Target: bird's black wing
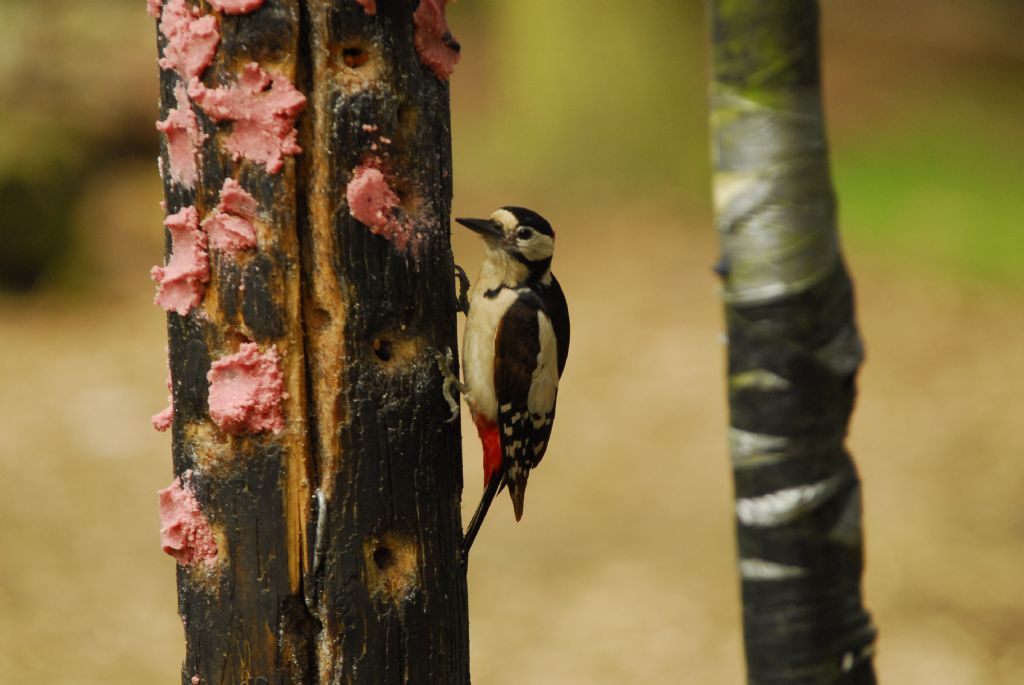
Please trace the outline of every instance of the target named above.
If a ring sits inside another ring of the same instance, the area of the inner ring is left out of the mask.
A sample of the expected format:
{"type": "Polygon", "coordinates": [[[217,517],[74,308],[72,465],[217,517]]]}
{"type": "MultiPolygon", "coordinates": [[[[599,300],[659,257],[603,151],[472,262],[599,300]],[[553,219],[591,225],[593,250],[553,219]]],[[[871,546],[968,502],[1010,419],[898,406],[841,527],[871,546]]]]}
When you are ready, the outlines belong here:
{"type": "Polygon", "coordinates": [[[550,319],[557,339],[558,359],[558,372],[560,377],[564,369],[568,354],[570,337],[570,323],[567,303],[561,287],[557,279],[552,273],[550,285],[541,290],[540,295],[544,308],[550,319]]]}
{"type": "Polygon", "coordinates": [[[512,497],[517,520],[521,518],[523,497],[530,470],[540,462],[546,450],[554,417],[558,378],[558,350],[551,322],[539,297],[531,291],[520,291],[519,296],[503,316],[495,337],[495,384],[498,407],[498,420],[505,478],[512,497]]]}

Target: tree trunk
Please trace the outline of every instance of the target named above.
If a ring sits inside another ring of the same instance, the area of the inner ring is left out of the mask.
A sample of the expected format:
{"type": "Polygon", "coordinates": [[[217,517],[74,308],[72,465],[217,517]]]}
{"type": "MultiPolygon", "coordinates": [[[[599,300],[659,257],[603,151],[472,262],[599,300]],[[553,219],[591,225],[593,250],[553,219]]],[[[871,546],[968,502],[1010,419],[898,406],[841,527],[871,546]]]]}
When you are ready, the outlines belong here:
{"type": "Polygon", "coordinates": [[[876,631],[862,606],[860,584],[863,567],[860,482],[844,441],[855,396],[855,375],[864,355],[854,319],[852,288],[839,248],[821,102],[818,45],[818,8],[816,0],[712,1],[713,67],[712,129],[716,218],[723,255],[715,270],[722,276],[728,340],[728,384],[730,408],[730,448],[734,477],[748,683],[760,684],[874,684],[872,657],[876,631]]]}
{"type": "Polygon", "coordinates": [[[469,683],[466,577],[460,561],[462,468],[458,427],[444,422],[449,415],[433,350],[455,347],[455,294],[449,232],[451,155],[447,74],[423,55],[443,17],[424,29],[414,0],[304,0],[212,0],[201,3],[149,0],[157,23],[161,63],[161,164],[168,218],[167,266],[154,270],[160,304],[167,308],[173,415],[164,415],[172,430],[175,482],[160,495],[164,547],[178,559],[179,610],[187,638],[181,683],[445,683],[469,683]]]}

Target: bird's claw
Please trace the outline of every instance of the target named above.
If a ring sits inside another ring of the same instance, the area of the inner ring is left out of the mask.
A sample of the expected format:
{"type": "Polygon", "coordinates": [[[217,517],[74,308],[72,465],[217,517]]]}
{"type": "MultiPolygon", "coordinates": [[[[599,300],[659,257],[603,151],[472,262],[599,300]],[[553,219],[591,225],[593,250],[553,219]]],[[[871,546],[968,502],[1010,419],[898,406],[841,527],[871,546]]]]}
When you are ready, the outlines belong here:
{"type": "Polygon", "coordinates": [[[459,282],[459,291],[457,301],[457,310],[466,315],[469,313],[469,301],[468,296],[470,285],[468,277],[465,271],[461,266],[454,264],[454,268],[459,282]]]}
{"type": "Polygon", "coordinates": [[[435,350],[435,360],[442,375],[443,379],[442,393],[451,410],[451,416],[444,422],[451,423],[456,421],[460,414],[460,406],[458,400],[452,395],[452,388],[455,387],[460,393],[464,391],[464,386],[458,379],[451,370],[452,365],[454,362],[454,356],[451,348],[446,348],[443,353],[439,350],[435,350]]]}

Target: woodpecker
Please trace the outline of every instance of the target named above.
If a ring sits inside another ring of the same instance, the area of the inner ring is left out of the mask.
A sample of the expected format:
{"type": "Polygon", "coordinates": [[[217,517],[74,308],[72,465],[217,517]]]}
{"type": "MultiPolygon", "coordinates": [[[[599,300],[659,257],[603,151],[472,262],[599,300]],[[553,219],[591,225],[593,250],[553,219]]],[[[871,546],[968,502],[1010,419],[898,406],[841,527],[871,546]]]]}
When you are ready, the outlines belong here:
{"type": "MultiPolygon", "coordinates": [[[[446,365],[442,367],[447,376],[446,389],[453,384],[465,397],[482,443],[485,492],[464,536],[463,554],[467,555],[495,495],[507,485],[517,521],[521,520],[527,479],[546,453],[553,423],[559,382],[568,354],[570,327],[568,310],[563,291],[551,271],[555,235],[548,221],[532,210],[508,205],[495,211],[489,219],[456,218],[457,222],[479,234],[484,240],[486,255],[481,271],[470,292],[462,352],[464,383],[460,383],[446,365]]],[[[449,398],[455,416],[459,405],[449,398]]]]}

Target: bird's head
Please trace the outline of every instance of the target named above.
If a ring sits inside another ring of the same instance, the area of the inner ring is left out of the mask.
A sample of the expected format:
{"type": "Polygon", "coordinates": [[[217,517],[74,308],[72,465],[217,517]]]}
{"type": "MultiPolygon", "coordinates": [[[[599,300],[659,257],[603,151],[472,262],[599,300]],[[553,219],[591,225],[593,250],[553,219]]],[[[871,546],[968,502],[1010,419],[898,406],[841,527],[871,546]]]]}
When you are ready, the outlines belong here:
{"type": "Polygon", "coordinates": [[[536,212],[525,208],[513,206],[505,206],[495,211],[489,219],[456,218],[456,221],[482,236],[490,252],[502,253],[527,266],[530,272],[546,272],[550,265],[554,249],[554,233],[548,221],[536,212]]]}

